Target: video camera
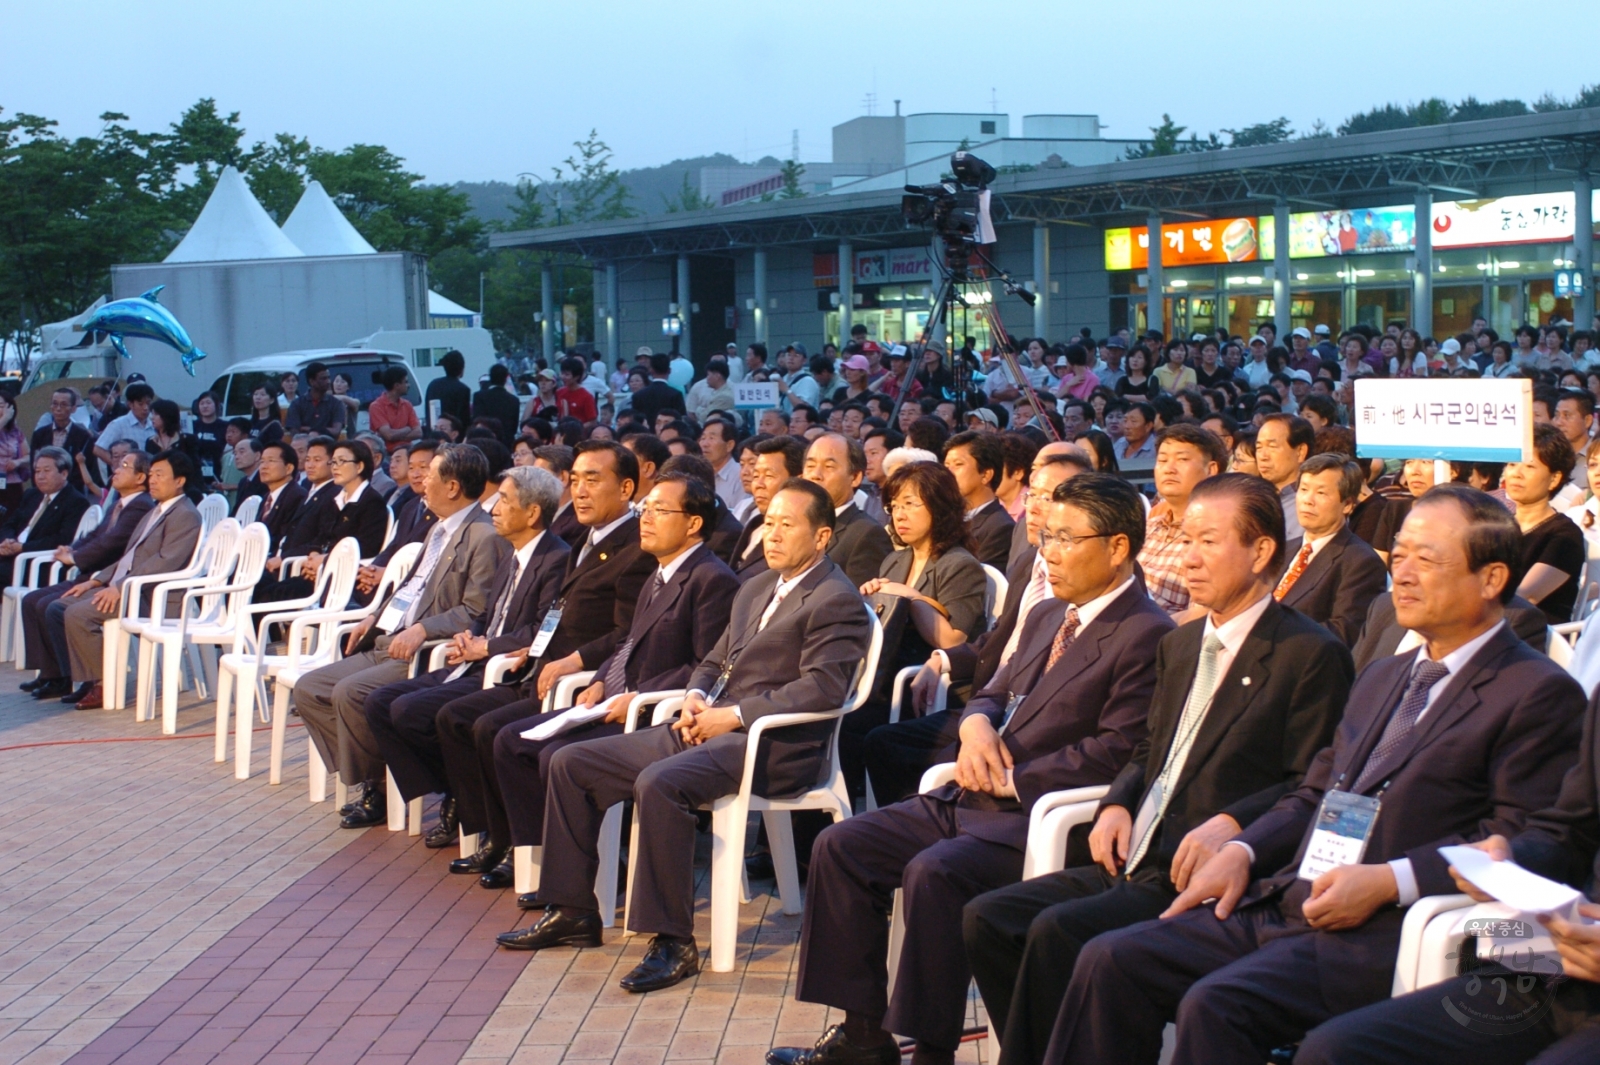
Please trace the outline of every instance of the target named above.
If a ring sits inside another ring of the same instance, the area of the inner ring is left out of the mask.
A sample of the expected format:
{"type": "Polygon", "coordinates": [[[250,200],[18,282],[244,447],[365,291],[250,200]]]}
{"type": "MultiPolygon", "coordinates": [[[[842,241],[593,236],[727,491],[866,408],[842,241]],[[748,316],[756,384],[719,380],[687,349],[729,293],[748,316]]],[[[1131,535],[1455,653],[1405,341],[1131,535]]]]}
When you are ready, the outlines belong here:
{"type": "Polygon", "coordinates": [[[968,151],[957,151],[950,158],[953,179],[935,185],[921,186],[906,185],[902,205],[902,216],[909,225],[931,227],[953,250],[956,246],[993,242],[993,229],[988,214],[987,187],[997,174],[993,167],[968,151]]]}

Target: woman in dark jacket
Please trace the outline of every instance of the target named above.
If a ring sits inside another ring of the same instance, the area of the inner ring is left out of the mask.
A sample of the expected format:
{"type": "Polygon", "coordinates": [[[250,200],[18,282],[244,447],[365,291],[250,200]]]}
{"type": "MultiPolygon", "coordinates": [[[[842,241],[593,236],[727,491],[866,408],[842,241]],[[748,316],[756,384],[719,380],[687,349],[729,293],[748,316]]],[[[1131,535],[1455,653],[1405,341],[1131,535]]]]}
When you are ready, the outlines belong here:
{"type": "Polygon", "coordinates": [[[387,530],[388,510],[382,498],[370,483],[375,461],[372,451],[363,441],[342,441],[334,450],[330,463],[333,480],[338,489],[332,500],[332,505],[319,511],[322,523],[316,539],[316,554],[324,554],[345,537],[355,537],[360,545],[360,558],[371,559],[382,549],[387,530]]]}

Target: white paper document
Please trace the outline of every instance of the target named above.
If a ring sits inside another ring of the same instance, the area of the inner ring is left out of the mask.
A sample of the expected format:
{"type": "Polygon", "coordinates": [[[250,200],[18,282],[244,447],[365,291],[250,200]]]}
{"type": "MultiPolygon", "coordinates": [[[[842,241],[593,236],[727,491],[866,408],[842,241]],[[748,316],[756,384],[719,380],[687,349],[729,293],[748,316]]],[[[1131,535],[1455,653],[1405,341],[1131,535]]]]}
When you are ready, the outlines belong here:
{"type": "Polygon", "coordinates": [[[1500,902],[1528,914],[1559,914],[1569,920],[1584,921],[1576,913],[1576,906],[1584,897],[1578,890],[1528,871],[1509,860],[1497,861],[1481,850],[1466,846],[1439,847],[1439,852],[1463,878],[1500,902]]]}
{"type": "Polygon", "coordinates": [[[543,741],[601,719],[605,716],[609,709],[610,700],[604,700],[593,707],[576,706],[520,734],[524,740],[543,741]]]}

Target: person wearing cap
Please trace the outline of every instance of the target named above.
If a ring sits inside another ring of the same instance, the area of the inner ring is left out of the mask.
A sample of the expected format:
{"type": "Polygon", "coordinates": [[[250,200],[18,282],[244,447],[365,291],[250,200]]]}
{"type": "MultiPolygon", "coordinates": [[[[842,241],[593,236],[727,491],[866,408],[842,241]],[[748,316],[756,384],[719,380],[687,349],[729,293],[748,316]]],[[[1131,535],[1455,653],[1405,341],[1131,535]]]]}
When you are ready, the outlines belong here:
{"type": "Polygon", "coordinates": [[[820,390],[809,369],[809,355],[803,344],[796,342],[789,345],[780,355],[780,367],[784,371],[777,381],[784,413],[791,413],[796,404],[815,408],[820,402],[820,390]]]}
{"type": "Polygon", "coordinates": [[[1127,342],[1119,335],[1114,334],[1098,343],[1097,363],[1093,371],[1104,381],[1115,381],[1123,372],[1123,359],[1127,349],[1127,342]]]}
{"type": "Polygon", "coordinates": [[[1311,332],[1302,326],[1294,328],[1290,334],[1291,350],[1288,366],[1293,369],[1302,369],[1312,374],[1320,365],[1321,359],[1318,353],[1310,349],[1311,332]]]}
{"type": "Polygon", "coordinates": [[[725,347],[722,356],[729,369],[728,384],[735,384],[745,381],[745,366],[739,354],[738,345],[730,341],[725,347]]]}
{"type": "Polygon", "coordinates": [[[990,434],[998,434],[1000,430],[998,419],[994,411],[986,407],[978,407],[969,411],[966,417],[968,430],[975,432],[990,434]]]}
{"type": "Polygon", "coordinates": [[[733,411],[735,402],[734,393],[729,381],[729,365],[717,356],[707,362],[706,377],[692,384],[686,396],[688,411],[702,425],[714,411],[733,411]]]}
{"type": "Polygon", "coordinates": [[[846,357],[841,368],[845,383],[835,391],[833,398],[835,404],[842,404],[864,400],[866,396],[872,393],[869,377],[871,372],[871,363],[865,355],[854,351],[846,357]]]}
{"type": "Polygon", "coordinates": [[[1264,338],[1258,334],[1249,338],[1248,344],[1249,360],[1243,367],[1244,379],[1252,389],[1258,389],[1268,384],[1272,375],[1273,371],[1267,360],[1268,347],[1264,338]]]}
{"type": "Polygon", "coordinates": [[[1325,324],[1317,324],[1313,330],[1315,341],[1313,348],[1321,360],[1337,360],[1339,353],[1331,338],[1331,331],[1329,326],[1325,324]]]}
{"type": "Polygon", "coordinates": [[[1455,337],[1445,339],[1438,349],[1439,363],[1437,367],[1430,367],[1431,374],[1438,376],[1451,376],[1460,370],[1469,368],[1476,370],[1476,365],[1462,358],[1462,345],[1455,337]]]}
{"type": "MultiPolygon", "coordinates": [[[[876,385],[876,390],[894,400],[900,399],[901,385],[906,380],[908,370],[911,365],[911,356],[909,350],[903,345],[896,345],[889,350],[887,358],[888,372],[876,385]]],[[[905,396],[907,402],[914,401],[922,391],[921,384],[913,374],[910,379],[905,396]]]]}

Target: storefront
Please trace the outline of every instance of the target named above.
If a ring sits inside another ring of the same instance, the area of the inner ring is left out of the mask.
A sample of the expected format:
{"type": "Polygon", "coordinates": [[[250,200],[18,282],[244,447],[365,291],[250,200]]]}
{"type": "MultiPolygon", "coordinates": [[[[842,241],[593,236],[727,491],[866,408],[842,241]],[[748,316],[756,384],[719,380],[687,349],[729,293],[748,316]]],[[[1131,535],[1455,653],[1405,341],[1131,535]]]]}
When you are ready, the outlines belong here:
{"type": "MultiPolygon", "coordinates": [[[[851,324],[865,326],[870,340],[892,343],[915,341],[929,322],[939,285],[928,243],[907,247],[854,252],[851,324]]],[[[840,302],[842,298],[836,252],[812,255],[812,282],[816,291],[817,309],[825,314],[825,341],[838,345],[849,338],[840,336],[840,302]]],[[[948,336],[976,336],[979,349],[988,347],[989,333],[976,312],[977,306],[993,298],[986,282],[975,282],[961,287],[962,302],[956,305],[947,326],[948,336]]]]}
{"type": "MultiPolygon", "coordinates": [[[[1433,203],[1431,221],[1433,253],[1433,334],[1441,339],[1467,329],[1480,316],[1504,336],[1524,322],[1572,321],[1573,299],[1557,289],[1556,273],[1572,268],[1573,195],[1569,192],[1433,203]]],[[[1328,325],[1335,334],[1359,323],[1378,329],[1412,320],[1416,209],[1408,205],[1333,212],[1294,213],[1290,217],[1290,318],[1294,326],[1328,325]]],[[[1276,318],[1271,257],[1276,237],[1272,216],[1189,221],[1162,226],[1163,317],[1170,335],[1206,334],[1224,325],[1231,335],[1248,335],[1276,318]]],[[[1144,226],[1106,229],[1105,259],[1112,290],[1111,320],[1142,332],[1147,324],[1148,232],[1144,226]]]]}

